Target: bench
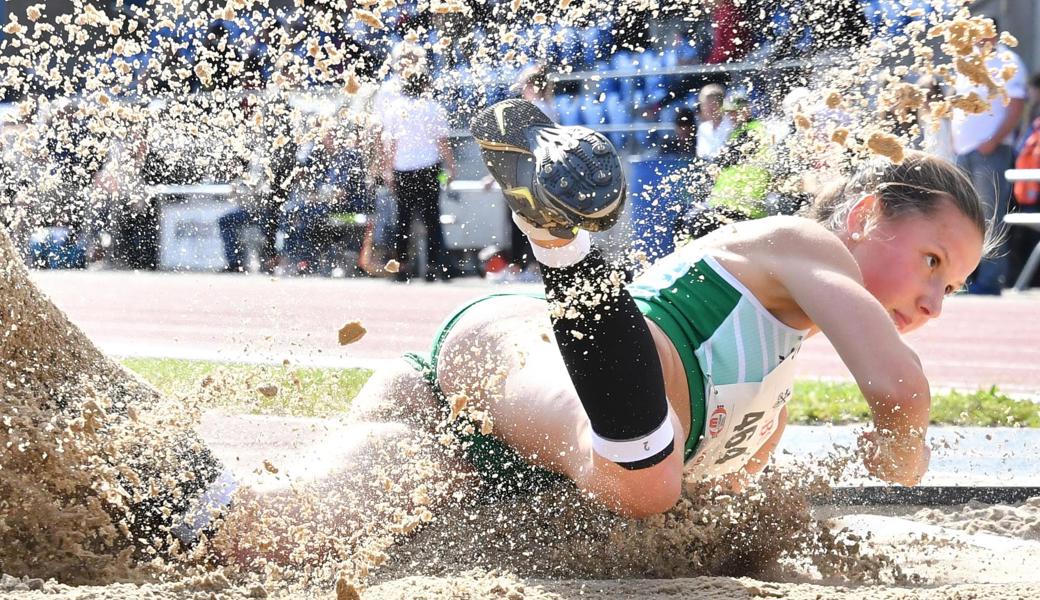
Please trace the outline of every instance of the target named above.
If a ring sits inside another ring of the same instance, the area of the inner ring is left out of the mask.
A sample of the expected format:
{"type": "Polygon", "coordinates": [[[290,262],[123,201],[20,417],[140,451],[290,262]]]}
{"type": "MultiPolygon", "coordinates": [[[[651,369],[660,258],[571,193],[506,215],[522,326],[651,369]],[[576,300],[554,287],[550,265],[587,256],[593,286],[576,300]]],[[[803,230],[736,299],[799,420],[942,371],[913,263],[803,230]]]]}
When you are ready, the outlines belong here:
{"type": "MultiPolygon", "coordinates": [[[[1040,242],[1038,242],[1031,252],[1029,257],[1021,272],[1015,282],[1013,287],[1017,291],[1024,291],[1028,287],[1030,282],[1038,267],[1040,267],[1040,242]]],[[[1040,213],[1013,213],[1005,216],[1004,221],[1007,224],[1028,227],[1040,232],[1040,213]]]]}
{"type": "MultiPolygon", "coordinates": [[[[1014,285],[1015,291],[1024,291],[1028,286],[1040,264],[1040,241],[1031,252],[1029,257],[1014,285]]],[[[1024,226],[1040,232],[1040,213],[1015,213],[1005,215],[1004,222],[1009,225],[1024,226]]],[[[1005,177],[1009,182],[1024,181],[1040,181],[1040,169],[1010,169],[1005,172],[1005,177]]]]}

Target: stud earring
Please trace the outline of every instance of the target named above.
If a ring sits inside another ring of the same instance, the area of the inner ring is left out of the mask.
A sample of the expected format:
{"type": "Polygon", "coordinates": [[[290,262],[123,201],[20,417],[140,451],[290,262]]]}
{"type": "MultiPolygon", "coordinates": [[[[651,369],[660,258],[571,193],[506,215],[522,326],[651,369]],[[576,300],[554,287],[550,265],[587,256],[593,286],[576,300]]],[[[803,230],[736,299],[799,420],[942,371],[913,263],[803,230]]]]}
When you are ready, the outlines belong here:
{"type": "Polygon", "coordinates": [[[862,233],[858,232],[853,232],[850,237],[852,241],[857,242],[862,241],[863,237],[862,233]]]}

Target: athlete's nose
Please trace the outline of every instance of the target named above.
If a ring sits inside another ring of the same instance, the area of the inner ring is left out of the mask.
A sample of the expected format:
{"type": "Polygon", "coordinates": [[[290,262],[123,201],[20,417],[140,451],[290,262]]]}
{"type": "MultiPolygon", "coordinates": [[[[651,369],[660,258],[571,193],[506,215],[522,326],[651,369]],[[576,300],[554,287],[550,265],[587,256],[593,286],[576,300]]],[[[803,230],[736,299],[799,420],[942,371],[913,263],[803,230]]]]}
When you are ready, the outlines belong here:
{"type": "Polygon", "coordinates": [[[919,311],[929,319],[933,319],[939,317],[942,311],[943,301],[945,297],[944,290],[937,292],[933,289],[926,294],[922,295],[919,301],[918,306],[919,311]]]}

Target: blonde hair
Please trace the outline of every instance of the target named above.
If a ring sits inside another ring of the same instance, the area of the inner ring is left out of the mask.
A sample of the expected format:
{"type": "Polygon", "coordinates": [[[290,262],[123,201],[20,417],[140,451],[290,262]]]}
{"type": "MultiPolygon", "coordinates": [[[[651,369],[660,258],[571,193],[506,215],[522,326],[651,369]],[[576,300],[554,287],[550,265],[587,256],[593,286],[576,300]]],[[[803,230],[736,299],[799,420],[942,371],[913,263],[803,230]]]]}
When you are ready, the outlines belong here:
{"type": "Polygon", "coordinates": [[[807,215],[836,232],[844,230],[846,221],[851,211],[865,195],[872,194],[877,198],[881,218],[895,220],[911,215],[928,216],[935,214],[944,202],[949,202],[975,225],[984,240],[983,255],[987,256],[998,246],[993,234],[994,224],[987,221],[982,202],[969,177],[958,167],[945,159],[919,151],[908,151],[902,163],[896,164],[880,158],[864,162],[847,181],[838,182],[818,194],[807,215]]]}

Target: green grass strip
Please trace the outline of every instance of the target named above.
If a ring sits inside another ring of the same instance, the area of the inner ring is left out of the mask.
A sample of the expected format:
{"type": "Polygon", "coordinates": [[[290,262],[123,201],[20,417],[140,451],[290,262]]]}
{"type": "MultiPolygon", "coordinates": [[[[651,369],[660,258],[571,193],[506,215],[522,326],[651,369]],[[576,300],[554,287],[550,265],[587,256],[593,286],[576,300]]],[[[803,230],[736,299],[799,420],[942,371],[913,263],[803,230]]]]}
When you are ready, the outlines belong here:
{"type": "MultiPolygon", "coordinates": [[[[995,386],[972,392],[952,391],[932,394],[931,423],[940,425],[1040,427],[1040,404],[1029,400],[1011,398],[995,386]]],[[[870,414],[867,404],[858,387],[852,383],[845,383],[814,381],[800,381],[795,384],[794,397],[788,405],[790,422],[804,424],[832,423],[837,424],[870,421],[870,414]]]]}
{"type": "MultiPolygon", "coordinates": [[[[371,370],[306,368],[289,365],[249,365],[187,360],[131,358],[122,360],[123,364],[164,393],[172,395],[203,394],[216,407],[244,412],[301,416],[326,416],[347,412],[351,402],[371,374],[371,370]],[[273,386],[277,393],[268,396],[273,386]]],[[[994,387],[973,392],[953,391],[933,394],[932,423],[946,425],[1040,427],[1040,404],[1027,400],[1011,398],[994,387]]],[[[870,414],[867,405],[857,386],[850,383],[800,381],[795,384],[794,397],[789,405],[789,422],[799,424],[844,424],[870,421],[870,414]]]]}
{"type": "Polygon", "coordinates": [[[206,398],[213,407],[257,414],[274,414],[296,416],[327,416],[344,413],[373,371],[365,369],[333,369],[298,367],[291,365],[251,365],[189,360],[138,358],[121,359],[122,364],[165,394],[173,396],[193,396],[206,398]]]}

